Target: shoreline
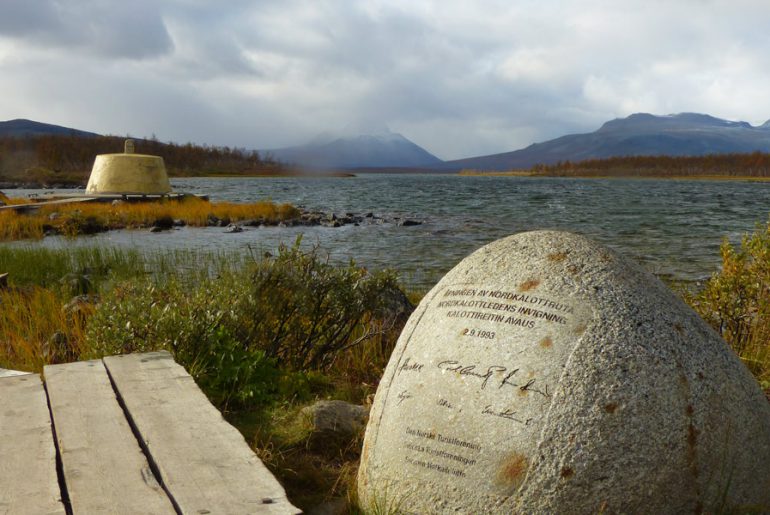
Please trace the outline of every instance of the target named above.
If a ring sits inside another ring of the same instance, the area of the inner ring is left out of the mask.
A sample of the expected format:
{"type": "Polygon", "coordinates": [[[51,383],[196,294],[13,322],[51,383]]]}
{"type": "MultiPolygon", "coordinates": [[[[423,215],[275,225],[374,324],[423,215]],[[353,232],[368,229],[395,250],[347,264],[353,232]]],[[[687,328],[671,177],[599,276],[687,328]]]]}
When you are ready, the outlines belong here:
{"type": "MultiPolygon", "coordinates": [[[[350,178],[357,177],[355,173],[339,172],[330,172],[332,173],[306,174],[218,174],[196,175],[169,175],[169,179],[186,179],[209,178],[213,179],[232,178],[343,178],[350,178]]],[[[86,186],[84,182],[72,183],[74,182],[58,182],[46,183],[34,181],[24,181],[0,180],[0,190],[31,189],[49,190],[58,189],[85,190],[86,186]]]]}
{"type": "Polygon", "coordinates": [[[456,175],[465,176],[484,176],[497,177],[501,176],[510,177],[547,178],[580,179],[623,179],[646,180],[678,180],[717,181],[770,182],[770,177],[740,176],[716,175],[572,175],[542,174],[526,171],[513,171],[467,172],[461,171],[456,175]]]}
{"type": "MultiPolygon", "coordinates": [[[[611,180],[628,179],[634,180],[719,181],[742,182],[770,182],[770,177],[715,175],[572,175],[544,174],[528,171],[463,171],[452,173],[415,172],[415,175],[448,175],[464,177],[500,177],[545,178],[580,179],[588,180],[595,179],[611,180]]],[[[342,172],[319,174],[256,174],[252,175],[230,174],[194,175],[185,176],[175,175],[168,178],[173,179],[313,179],[356,178],[359,174],[342,172]]],[[[85,184],[59,183],[46,184],[26,181],[1,181],[0,186],[0,192],[20,189],[27,190],[85,190],[85,184]]]]}

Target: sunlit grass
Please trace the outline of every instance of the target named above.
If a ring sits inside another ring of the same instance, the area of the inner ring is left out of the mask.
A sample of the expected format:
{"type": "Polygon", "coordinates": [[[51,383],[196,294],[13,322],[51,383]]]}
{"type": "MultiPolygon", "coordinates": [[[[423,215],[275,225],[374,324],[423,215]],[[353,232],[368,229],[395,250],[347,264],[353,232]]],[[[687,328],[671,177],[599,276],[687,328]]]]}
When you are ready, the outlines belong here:
{"type": "Polygon", "coordinates": [[[44,234],[43,227],[43,219],[37,216],[31,217],[18,214],[12,210],[4,210],[0,212],[0,241],[9,241],[27,239],[38,239],[42,238],[44,234]]]}
{"type": "Polygon", "coordinates": [[[0,241],[7,241],[42,238],[47,230],[73,237],[82,234],[109,230],[145,228],[158,224],[168,224],[176,220],[193,227],[201,227],[209,225],[213,219],[235,222],[255,220],[265,223],[274,223],[298,217],[300,213],[294,206],[264,201],[251,203],[211,202],[194,197],[188,197],[182,200],[167,200],[156,202],[122,202],[114,204],[97,202],[47,205],[28,213],[18,213],[12,210],[0,210],[0,241]]]}
{"type": "Polygon", "coordinates": [[[270,202],[259,202],[244,204],[225,202],[210,202],[193,197],[189,197],[179,201],[144,202],[130,203],[126,202],[115,205],[107,203],[86,203],[57,206],[46,206],[39,211],[41,216],[48,217],[54,212],[65,218],[69,216],[96,217],[110,228],[135,227],[144,227],[152,224],[160,219],[169,218],[182,221],[191,226],[206,226],[209,222],[209,216],[236,221],[259,219],[274,222],[299,215],[297,209],[287,204],[280,205],[270,202]]]}
{"type": "Polygon", "coordinates": [[[45,364],[82,359],[93,354],[85,338],[86,323],[93,313],[95,296],[109,293],[120,281],[136,281],[150,277],[160,285],[172,278],[182,284],[196,284],[206,277],[215,277],[232,270],[236,270],[253,260],[249,254],[230,252],[210,252],[183,250],[143,253],[136,250],[105,247],[87,247],[67,249],[54,249],[0,246],[0,273],[8,273],[7,288],[0,288],[0,367],[39,372],[45,364]],[[79,300],[74,297],[85,294],[92,295],[79,300]]]}
{"type": "Polygon", "coordinates": [[[0,367],[39,372],[45,364],[70,361],[79,356],[83,345],[85,324],[91,310],[88,304],[64,306],[60,293],[44,288],[33,287],[24,289],[0,289],[0,367]]]}

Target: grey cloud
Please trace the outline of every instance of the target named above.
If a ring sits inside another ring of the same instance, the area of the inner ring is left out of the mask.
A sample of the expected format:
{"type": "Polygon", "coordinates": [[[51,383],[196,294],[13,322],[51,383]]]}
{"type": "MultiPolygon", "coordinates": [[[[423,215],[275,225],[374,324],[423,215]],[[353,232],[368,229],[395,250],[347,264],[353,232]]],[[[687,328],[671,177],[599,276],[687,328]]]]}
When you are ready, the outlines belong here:
{"type": "Polygon", "coordinates": [[[53,2],[49,0],[5,0],[0,6],[0,35],[19,36],[38,34],[44,31],[54,29],[59,25],[53,2]]]}
{"type": "Polygon", "coordinates": [[[4,0],[0,6],[0,35],[22,40],[29,45],[43,48],[64,49],[109,58],[142,59],[164,55],[173,49],[173,44],[158,10],[152,0],[142,0],[131,2],[112,2],[108,0],[81,0],[76,2],[61,0],[4,0]]]}
{"type": "MultiPolygon", "coordinates": [[[[192,0],[138,1],[120,4],[103,0],[2,0],[0,7],[0,97],[22,98],[27,106],[46,103],[45,85],[24,89],[39,74],[73,95],[69,100],[60,94],[57,109],[77,123],[78,116],[95,120],[108,127],[158,135],[161,139],[264,148],[287,146],[360,121],[385,124],[445,159],[507,151],[568,133],[594,130],[605,120],[641,111],[658,112],[700,111],[727,118],[761,122],[770,117],[770,101],[762,87],[770,80],[770,33],[764,28],[770,12],[767,0],[630,0],[620,3],[597,0],[534,1],[370,0],[192,0]],[[105,57],[136,60],[123,69],[99,70],[105,57]],[[133,113],[109,107],[115,92],[133,101],[133,113]],[[60,86],[51,70],[80,70],[60,86]],[[18,43],[3,53],[3,39],[18,43]],[[86,91],[88,102],[78,100],[86,91]]],[[[9,110],[0,102],[0,118],[9,110]]]]}

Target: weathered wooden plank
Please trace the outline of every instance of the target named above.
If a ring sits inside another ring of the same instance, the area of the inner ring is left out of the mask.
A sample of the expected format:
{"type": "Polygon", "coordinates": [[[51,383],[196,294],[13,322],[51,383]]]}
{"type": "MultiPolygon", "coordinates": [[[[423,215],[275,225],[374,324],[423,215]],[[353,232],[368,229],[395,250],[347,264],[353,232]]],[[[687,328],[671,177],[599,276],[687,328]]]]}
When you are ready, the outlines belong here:
{"type": "Polygon", "coordinates": [[[97,360],[59,365],[45,366],[44,372],[66,485],[74,514],[107,513],[115,514],[164,513],[175,513],[174,507],[166,494],[157,482],[118,402],[103,363],[97,360]]]}
{"type": "Polygon", "coordinates": [[[65,509],[62,503],[56,468],[56,453],[45,391],[38,374],[27,374],[0,378],[0,514],[65,514],[65,509]]]}
{"type": "Polygon", "coordinates": [[[157,352],[104,358],[105,364],[132,420],[160,472],[161,480],[183,513],[241,514],[246,513],[299,513],[298,509],[289,503],[283,488],[249,447],[240,433],[225,421],[217,409],[213,407],[188,373],[166,352],[157,352]]]}

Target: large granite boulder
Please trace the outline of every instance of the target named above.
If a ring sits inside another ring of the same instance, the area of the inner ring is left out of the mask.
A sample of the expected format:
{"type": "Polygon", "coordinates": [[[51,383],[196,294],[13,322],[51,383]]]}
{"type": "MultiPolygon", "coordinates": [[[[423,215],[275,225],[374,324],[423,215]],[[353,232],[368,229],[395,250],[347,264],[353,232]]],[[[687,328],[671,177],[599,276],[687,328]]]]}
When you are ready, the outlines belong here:
{"type": "Polygon", "coordinates": [[[723,340],[661,282],[635,264],[586,238],[562,232],[540,231],[511,236],[481,248],[457,265],[427,294],[404,328],[377,392],[367,428],[359,475],[359,493],[364,507],[390,505],[412,513],[696,513],[755,508],[770,510],[770,404],[749,372],[723,340]]]}

